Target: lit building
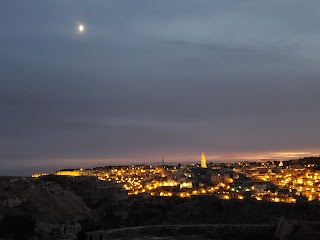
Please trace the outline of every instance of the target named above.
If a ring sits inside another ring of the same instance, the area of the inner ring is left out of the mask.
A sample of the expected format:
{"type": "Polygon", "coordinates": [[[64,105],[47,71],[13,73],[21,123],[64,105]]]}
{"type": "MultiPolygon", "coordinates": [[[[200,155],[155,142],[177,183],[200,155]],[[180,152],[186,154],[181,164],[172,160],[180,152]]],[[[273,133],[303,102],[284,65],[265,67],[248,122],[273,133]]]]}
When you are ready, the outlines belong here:
{"type": "Polygon", "coordinates": [[[74,176],[72,177],[79,176],[92,176],[92,175],[91,171],[87,171],[83,169],[78,169],[80,170],[74,169],[76,170],[61,170],[56,172],[55,175],[66,176],[74,176]]]}
{"type": "Polygon", "coordinates": [[[46,173],[34,173],[36,174],[32,174],[33,179],[34,178],[38,178],[42,176],[46,176],[50,174],[46,173]]]}
{"type": "Polygon", "coordinates": [[[184,182],[180,184],[180,189],[185,188],[192,188],[193,187],[192,182],[184,182]]]}
{"type": "Polygon", "coordinates": [[[202,153],[201,156],[201,168],[207,168],[206,158],[204,153],[202,153]]]}
{"type": "Polygon", "coordinates": [[[61,170],[63,171],[58,171],[54,174],[56,175],[65,176],[80,176],[80,171],[78,170],[61,170]]]}

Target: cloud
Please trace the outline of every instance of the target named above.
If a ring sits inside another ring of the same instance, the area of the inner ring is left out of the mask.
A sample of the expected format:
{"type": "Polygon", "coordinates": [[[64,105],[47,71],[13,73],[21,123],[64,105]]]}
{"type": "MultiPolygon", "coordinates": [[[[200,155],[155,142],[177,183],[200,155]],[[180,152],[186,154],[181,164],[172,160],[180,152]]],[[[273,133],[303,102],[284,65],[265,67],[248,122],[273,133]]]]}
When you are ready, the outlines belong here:
{"type": "Polygon", "coordinates": [[[257,158],[285,157],[277,152],[295,152],[316,153],[320,140],[318,136],[320,115],[318,109],[320,81],[318,65],[319,33],[315,23],[319,22],[318,2],[313,1],[308,4],[297,1],[201,1],[196,4],[192,1],[108,1],[104,2],[68,1],[43,2],[34,0],[26,2],[10,1],[0,7],[0,22],[2,45],[0,57],[1,70],[0,77],[0,162],[7,168],[22,166],[72,166],[78,161],[87,166],[107,162],[118,163],[159,161],[159,156],[167,155],[168,161],[193,161],[203,150],[216,161],[237,159],[256,154],[257,158]],[[74,27],[80,21],[86,24],[88,31],[80,36],[74,32],[74,27]]]}

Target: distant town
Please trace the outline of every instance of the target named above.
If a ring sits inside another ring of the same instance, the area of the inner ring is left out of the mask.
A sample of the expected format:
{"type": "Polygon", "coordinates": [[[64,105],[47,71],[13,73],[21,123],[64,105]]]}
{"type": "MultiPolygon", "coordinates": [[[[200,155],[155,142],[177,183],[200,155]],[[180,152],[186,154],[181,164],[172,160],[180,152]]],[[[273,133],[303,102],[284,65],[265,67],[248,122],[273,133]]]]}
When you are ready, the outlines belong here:
{"type": "Polygon", "coordinates": [[[294,160],[286,161],[251,162],[247,161],[238,163],[207,163],[205,154],[201,153],[199,164],[184,165],[180,164],[174,166],[165,164],[158,166],[143,165],[127,166],[111,166],[99,167],[91,169],[64,169],[51,174],[45,173],[36,173],[31,176],[37,178],[48,175],[52,175],[76,177],[96,177],[101,181],[106,181],[112,184],[119,185],[126,191],[128,195],[139,195],[146,198],[155,196],[189,198],[193,196],[206,195],[212,195],[224,200],[237,199],[243,200],[248,198],[255,199],[259,201],[294,203],[298,201],[320,201],[320,157],[311,157],[294,160]]]}

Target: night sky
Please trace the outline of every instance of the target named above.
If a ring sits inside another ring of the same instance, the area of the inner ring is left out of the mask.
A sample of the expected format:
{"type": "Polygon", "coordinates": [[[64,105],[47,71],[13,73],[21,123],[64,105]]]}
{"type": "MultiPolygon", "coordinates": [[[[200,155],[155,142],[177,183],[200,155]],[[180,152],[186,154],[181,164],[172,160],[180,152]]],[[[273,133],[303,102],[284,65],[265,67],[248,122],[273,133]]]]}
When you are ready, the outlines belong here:
{"type": "Polygon", "coordinates": [[[208,161],[231,161],[294,158],[319,154],[320,134],[320,2],[316,0],[270,0],[266,1],[248,0],[237,1],[229,0],[85,0],[27,0],[0,0],[0,175],[28,174],[32,172],[71,167],[90,167],[114,164],[160,162],[162,154],[167,162],[199,162],[202,150],[206,153],[208,161]],[[85,31],[79,33],[77,29],[79,24],[85,25],[85,31]]]}

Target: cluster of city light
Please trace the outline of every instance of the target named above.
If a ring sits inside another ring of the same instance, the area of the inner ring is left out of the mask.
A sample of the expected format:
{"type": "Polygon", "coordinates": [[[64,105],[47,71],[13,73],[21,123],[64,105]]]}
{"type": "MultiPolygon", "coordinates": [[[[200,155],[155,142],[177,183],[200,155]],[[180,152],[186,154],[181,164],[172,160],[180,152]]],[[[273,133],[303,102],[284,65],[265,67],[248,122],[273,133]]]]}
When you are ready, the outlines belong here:
{"type": "MultiPolygon", "coordinates": [[[[212,186],[204,186],[197,188],[192,187],[192,182],[178,181],[169,178],[174,177],[179,173],[176,167],[170,169],[163,167],[141,166],[131,167],[116,167],[106,170],[100,170],[99,172],[95,172],[94,175],[98,176],[98,180],[109,181],[113,181],[118,184],[122,184],[123,188],[127,191],[128,195],[147,194],[151,196],[169,197],[176,196],[183,198],[187,198],[193,195],[207,195],[218,194],[223,199],[230,199],[228,190],[230,187],[228,183],[221,182],[212,186]],[[225,190],[222,192],[218,191],[220,190],[225,190]],[[174,187],[176,191],[173,191],[174,187]]],[[[191,175],[185,172],[184,176],[189,176],[191,175]]],[[[236,198],[243,199],[240,195],[236,198]]]]}
{"type": "MultiPolygon", "coordinates": [[[[170,197],[177,196],[183,198],[200,195],[213,195],[221,199],[227,200],[236,198],[241,200],[247,197],[252,197],[259,201],[263,200],[275,202],[279,202],[296,203],[298,196],[305,196],[309,201],[316,200],[320,200],[320,171],[314,169],[314,165],[296,166],[283,167],[283,163],[276,165],[269,163],[262,163],[259,165],[253,165],[249,162],[244,162],[231,165],[223,165],[206,166],[202,167],[198,165],[174,166],[153,166],[141,165],[143,166],[109,167],[90,170],[79,169],[58,171],[54,174],[74,177],[89,176],[96,176],[99,180],[112,182],[121,185],[128,195],[135,195],[142,194],[151,196],[170,197]],[[211,178],[204,183],[198,180],[206,176],[211,178]],[[271,183],[278,187],[272,190],[266,185],[271,183]],[[203,169],[204,175],[199,174],[195,175],[195,171],[199,173],[199,168],[203,169]],[[239,179],[240,174],[246,176],[248,180],[239,179]]],[[[34,174],[33,177],[40,177],[47,174],[34,174]]]]}
{"type": "Polygon", "coordinates": [[[314,165],[305,165],[307,166],[297,168],[293,167],[287,167],[282,169],[276,173],[270,172],[259,174],[252,174],[245,172],[247,176],[258,180],[267,182],[271,182],[277,186],[281,189],[287,189],[290,194],[280,194],[277,192],[263,191],[265,192],[260,193],[255,196],[257,200],[262,200],[266,196],[268,196],[270,201],[279,202],[290,202],[295,203],[298,196],[303,196],[307,197],[309,201],[316,200],[320,200],[320,176],[318,172],[313,170],[314,165]]]}

